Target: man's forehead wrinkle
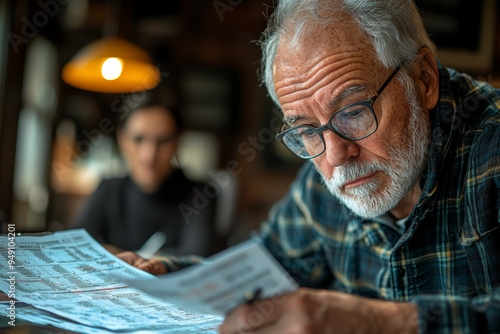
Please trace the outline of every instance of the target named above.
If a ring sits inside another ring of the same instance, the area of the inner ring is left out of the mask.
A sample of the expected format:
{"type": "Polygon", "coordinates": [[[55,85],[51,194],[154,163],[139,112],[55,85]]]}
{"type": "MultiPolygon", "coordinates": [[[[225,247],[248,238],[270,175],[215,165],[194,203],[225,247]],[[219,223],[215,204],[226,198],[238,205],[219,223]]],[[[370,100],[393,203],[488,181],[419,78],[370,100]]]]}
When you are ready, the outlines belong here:
{"type": "Polygon", "coordinates": [[[275,88],[278,95],[286,96],[290,91],[301,90],[305,90],[309,89],[326,76],[331,73],[349,65],[363,62],[363,57],[361,54],[358,56],[353,56],[351,51],[346,51],[333,55],[332,55],[325,58],[308,67],[304,67],[296,66],[295,71],[279,65],[277,67],[282,67],[280,75],[276,75],[278,79],[275,83],[275,88]]]}
{"type": "Polygon", "coordinates": [[[340,96],[337,100],[337,96],[342,93],[350,95],[356,93],[358,89],[355,91],[343,92],[346,87],[356,86],[363,87],[367,86],[366,77],[366,72],[355,68],[349,68],[342,72],[325,78],[316,85],[305,91],[295,91],[291,90],[285,95],[281,95],[278,92],[278,98],[283,109],[290,110],[294,110],[298,108],[302,109],[304,108],[303,103],[309,104],[313,102],[326,111],[331,111],[336,101],[345,97],[340,96]]]}
{"type": "MultiPolygon", "coordinates": [[[[359,83],[359,80],[355,79],[354,83],[352,83],[352,80],[347,81],[347,85],[340,89],[340,92],[330,100],[328,100],[323,103],[320,101],[316,101],[317,105],[316,110],[322,110],[322,113],[329,115],[338,108],[337,104],[341,102],[344,99],[350,96],[367,90],[368,86],[363,83],[359,83]]],[[[311,117],[301,113],[302,107],[299,107],[297,110],[292,104],[289,108],[287,107],[283,108],[283,121],[289,126],[293,126],[296,122],[304,120],[311,120],[311,117]]],[[[288,102],[283,105],[288,106],[288,102]]]]}

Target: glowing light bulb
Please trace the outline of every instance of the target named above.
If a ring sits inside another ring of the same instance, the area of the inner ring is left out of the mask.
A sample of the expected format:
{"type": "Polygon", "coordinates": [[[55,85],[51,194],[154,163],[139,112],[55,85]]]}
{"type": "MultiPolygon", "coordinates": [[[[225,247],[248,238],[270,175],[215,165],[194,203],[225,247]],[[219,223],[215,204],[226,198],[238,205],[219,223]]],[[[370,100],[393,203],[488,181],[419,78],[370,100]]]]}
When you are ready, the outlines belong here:
{"type": "Polygon", "coordinates": [[[116,58],[112,57],[114,58],[109,58],[102,64],[101,71],[103,78],[107,80],[113,80],[117,79],[121,75],[123,68],[123,62],[120,58],[116,58]]]}

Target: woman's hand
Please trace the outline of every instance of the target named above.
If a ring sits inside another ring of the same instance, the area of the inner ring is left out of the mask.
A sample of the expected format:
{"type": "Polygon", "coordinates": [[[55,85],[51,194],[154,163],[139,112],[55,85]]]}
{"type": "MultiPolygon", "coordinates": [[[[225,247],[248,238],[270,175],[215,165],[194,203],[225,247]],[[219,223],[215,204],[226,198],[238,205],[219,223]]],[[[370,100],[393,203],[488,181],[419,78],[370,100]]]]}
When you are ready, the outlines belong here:
{"type": "Polygon", "coordinates": [[[117,257],[131,265],[137,268],[145,271],[150,273],[154,275],[166,274],[168,272],[167,269],[163,263],[157,260],[153,259],[145,259],[135,253],[130,251],[120,253],[116,254],[117,257]]]}

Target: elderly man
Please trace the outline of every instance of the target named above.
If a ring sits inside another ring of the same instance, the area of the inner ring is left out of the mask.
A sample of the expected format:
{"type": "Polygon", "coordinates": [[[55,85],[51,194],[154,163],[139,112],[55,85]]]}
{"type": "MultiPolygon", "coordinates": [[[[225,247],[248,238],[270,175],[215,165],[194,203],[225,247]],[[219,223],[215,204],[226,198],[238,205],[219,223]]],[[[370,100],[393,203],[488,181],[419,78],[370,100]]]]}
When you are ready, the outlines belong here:
{"type": "MultiPolygon", "coordinates": [[[[265,245],[302,287],[272,303],[265,301],[242,305],[229,315],[220,329],[220,333],[441,333],[500,332],[500,213],[500,93],[488,85],[440,65],[414,3],[408,0],[335,0],[331,1],[281,0],[274,13],[263,44],[265,82],[271,95],[284,113],[284,123],[277,138],[299,157],[313,161],[304,165],[286,197],[275,206],[260,232],[265,245]]],[[[162,272],[179,268],[187,264],[168,262],[166,269],[158,262],[133,258],[129,261],[147,270],[162,272]]]]}

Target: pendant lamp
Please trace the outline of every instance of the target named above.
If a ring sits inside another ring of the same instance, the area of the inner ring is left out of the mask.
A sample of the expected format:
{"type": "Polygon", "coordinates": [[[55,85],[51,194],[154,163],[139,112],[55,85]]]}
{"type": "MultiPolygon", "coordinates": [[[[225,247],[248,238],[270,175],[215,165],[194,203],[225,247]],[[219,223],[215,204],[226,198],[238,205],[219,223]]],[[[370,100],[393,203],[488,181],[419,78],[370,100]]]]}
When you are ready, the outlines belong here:
{"type": "Polygon", "coordinates": [[[160,73],[158,69],[152,62],[151,58],[146,51],[136,45],[118,37],[106,37],[90,44],[81,49],[63,68],[62,73],[62,79],[69,85],[85,90],[104,93],[130,93],[143,91],[152,89],[158,85],[160,81],[160,73]]]}

